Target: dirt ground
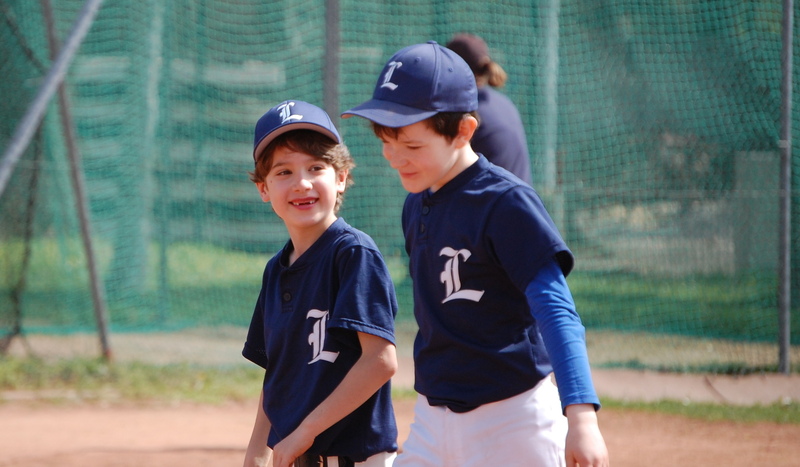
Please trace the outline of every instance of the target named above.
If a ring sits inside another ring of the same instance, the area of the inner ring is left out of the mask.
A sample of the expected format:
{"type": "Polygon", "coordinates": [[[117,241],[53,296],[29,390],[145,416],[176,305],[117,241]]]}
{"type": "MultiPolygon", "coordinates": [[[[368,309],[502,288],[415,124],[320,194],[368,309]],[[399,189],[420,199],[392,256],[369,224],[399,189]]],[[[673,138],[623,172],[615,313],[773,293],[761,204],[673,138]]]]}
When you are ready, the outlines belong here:
{"type": "MultiPolygon", "coordinates": [[[[7,398],[0,405],[0,467],[140,467],[237,466],[241,464],[255,413],[256,401],[212,406],[184,404],[137,405],[65,402],[55,403],[7,398]]],[[[756,466],[787,467],[800,464],[800,426],[763,423],[704,422],[677,416],[657,415],[627,410],[603,409],[599,413],[601,428],[611,454],[612,465],[618,467],[648,466],[652,467],[701,466],[751,467],[756,466]]],[[[780,401],[797,404],[800,399],[800,380],[797,376],[763,375],[736,378],[677,375],[618,370],[595,371],[595,382],[600,395],[623,400],[647,400],[668,399],[752,405],[780,401]]],[[[407,436],[412,417],[413,399],[395,400],[401,443],[407,436]]],[[[410,358],[403,357],[394,385],[408,388],[413,380],[410,358]]]]}

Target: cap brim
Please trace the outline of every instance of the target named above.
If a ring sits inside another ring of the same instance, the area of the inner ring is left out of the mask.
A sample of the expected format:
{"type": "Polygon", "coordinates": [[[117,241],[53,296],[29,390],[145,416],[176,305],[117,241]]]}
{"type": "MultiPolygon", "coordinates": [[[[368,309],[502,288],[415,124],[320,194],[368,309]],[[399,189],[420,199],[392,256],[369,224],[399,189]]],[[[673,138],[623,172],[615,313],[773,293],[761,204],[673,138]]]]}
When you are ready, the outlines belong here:
{"type": "Polygon", "coordinates": [[[254,160],[257,160],[262,151],[277,137],[287,132],[292,131],[305,129],[315,131],[328,137],[338,144],[342,143],[339,136],[335,134],[323,126],[307,122],[301,122],[286,124],[276,129],[268,134],[260,140],[253,152],[253,156],[254,160]]]}
{"type": "Polygon", "coordinates": [[[402,127],[416,123],[439,113],[434,110],[426,111],[385,100],[372,99],[358,106],[352,108],[340,114],[342,118],[347,118],[351,116],[360,116],[385,127],[396,128],[402,127]]]}

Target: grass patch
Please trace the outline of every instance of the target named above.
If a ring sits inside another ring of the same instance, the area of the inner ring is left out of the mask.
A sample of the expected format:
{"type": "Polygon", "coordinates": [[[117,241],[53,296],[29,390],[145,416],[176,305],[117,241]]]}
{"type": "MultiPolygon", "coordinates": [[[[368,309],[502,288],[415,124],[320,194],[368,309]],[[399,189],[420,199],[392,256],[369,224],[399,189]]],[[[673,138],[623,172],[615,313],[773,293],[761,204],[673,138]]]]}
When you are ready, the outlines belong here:
{"type": "MultiPolygon", "coordinates": [[[[729,339],[742,342],[774,342],[778,331],[778,319],[772,319],[775,312],[775,284],[777,279],[772,274],[754,275],[686,275],[678,277],[662,277],[620,272],[595,272],[579,270],[569,276],[569,283],[579,313],[587,328],[635,331],[696,337],[729,339]]],[[[800,344],[800,322],[791,322],[792,345],[800,344]]]]}
{"type": "Polygon", "coordinates": [[[796,401],[787,404],[777,403],[766,405],[740,406],[706,403],[685,403],[680,401],[668,400],[656,402],[630,402],[603,398],[601,402],[604,408],[624,410],[633,410],[645,412],[677,415],[705,421],[729,421],[745,423],[768,422],[783,424],[800,424],[800,405],[796,401]]]}
{"type": "Polygon", "coordinates": [[[73,398],[84,400],[102,399],[105,403],[110,399],[132,402],[161,401],[182,401],[214,404],[229,401],[241,401],[258,397],[264,372],[253,366],[208,367],[185,364],[157,365],[138,363],[109,363],[99,359],[71,359],[50,362],[31,358],[1,358],[0,363],[0,391],[18,391],[31,392],[35,400],[37,392],[51,395],[43,398],[58,400],[60,394],[71,394],[73,398]]]}

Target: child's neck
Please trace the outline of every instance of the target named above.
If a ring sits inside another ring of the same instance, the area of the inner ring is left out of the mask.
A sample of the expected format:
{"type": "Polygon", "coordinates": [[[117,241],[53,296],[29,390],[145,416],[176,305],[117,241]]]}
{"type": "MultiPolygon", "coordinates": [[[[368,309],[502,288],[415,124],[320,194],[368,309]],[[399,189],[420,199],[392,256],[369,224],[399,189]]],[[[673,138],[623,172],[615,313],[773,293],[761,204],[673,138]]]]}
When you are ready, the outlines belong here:
{"type": "Polygon", "coordinates": [[[478,154],[474,152],[471,148],[471,146],[468,146],[463,149],[463,153],[459,157],[456,164],[459,168],[457,174],[459,174],[475,163],[479,160],[478,154]]]}
{"type": "Polygon", "coordinates": [[[448,172],[446,178],[441,182],[430,187],[430,192],[436,192],[469,167],[478,161],[479,157],[471,148],[470,146],[466,146],[458,151],[454,164],[448,172]]]}
{"type": "Polygon", "coordinates": [[[334,216],[326,222],[319,224],[312,229],[289,229],[289,234],[293,248],[288,257],[289,265],[291,265],[311,247],[338,218],[334,216]]]}

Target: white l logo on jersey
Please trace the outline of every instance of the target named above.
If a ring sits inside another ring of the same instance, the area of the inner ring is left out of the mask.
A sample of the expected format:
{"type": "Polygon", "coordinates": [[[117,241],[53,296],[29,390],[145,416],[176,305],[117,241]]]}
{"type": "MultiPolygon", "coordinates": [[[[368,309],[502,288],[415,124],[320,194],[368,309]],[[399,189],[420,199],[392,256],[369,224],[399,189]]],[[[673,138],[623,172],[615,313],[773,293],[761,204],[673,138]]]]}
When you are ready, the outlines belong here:
{"type": "Polygon", "coordinates": [[[390,82],[392,75],[396,68],[402,67],[402,62],[397,62],[393,61],[388,63],[388,68],[383,78],[383,82],[381,85],[382,89],[384,87],[394,90],[399,86],[397,84],[390,82]]]}
{"type": "Polygon", "coordinates": [[[478,302],[484,293],[482,290],[461,289],[461,283],[459,273],[459,257],[465,261],[471,256],[471,252],[465,249],[457,250],[450,247],[445,247],[439,252],[440,256],[446,256],[450,258],[446,261],[444,269],[440,274],[440,281],[446,285],[446,296],[442,303],[457,299],[464,299],[478,302]]]}
{"type": "Polygon", "coordinates": [[[287,102],[280,105],[278,109],[281,119],[281,124],[285,123],[289,120],[302,120],[303,116],[298,114],[294,116],[291,112],[291,108],[295,105],[295,102],[287,102]]]}
{"type": "Polygon", "coordinates": [[[325,343],[326,333],[326,324],[329,316],[328,311],[313,309],[307,313],[307,318],[315,319],[312,331],[307,340],[312,347],[313,359],[307,363],[311,364],[321,360],[333,363],[337,359],[339,352],[324,351],[323,348],[325,343]]]}

